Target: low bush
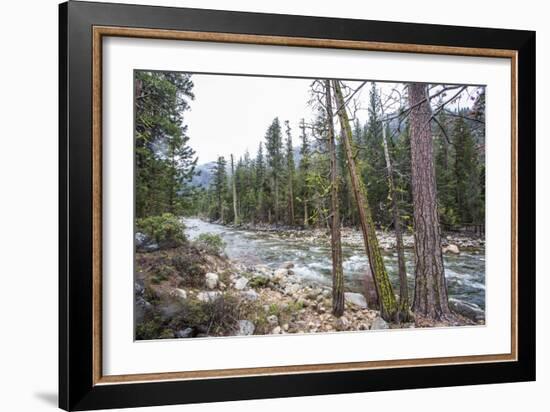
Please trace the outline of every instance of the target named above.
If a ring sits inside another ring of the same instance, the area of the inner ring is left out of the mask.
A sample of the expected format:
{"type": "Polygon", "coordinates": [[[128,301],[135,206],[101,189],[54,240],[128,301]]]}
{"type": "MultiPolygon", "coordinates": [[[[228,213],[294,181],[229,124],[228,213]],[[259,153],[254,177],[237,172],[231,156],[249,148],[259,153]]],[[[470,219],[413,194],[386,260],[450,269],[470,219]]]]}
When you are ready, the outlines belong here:
{"type": "Polygon", "coordinates": [[[177,247],[185,244],[187,240],[184,233],[185,225],[175,216],[169,213],[165,213],[157,216],[151,216],[139,219],[136,220],[136,226],[138,231],[144,234],[158,244],[159,247],[164,249],[177,247]]]}
{"type": "Polygon", "coordinates": [[[209,233],[202,233],[196,238],[195,244],[202,250],[209,254],[220,256],[224,251],[226,245],[220,235],[209,233]]]}

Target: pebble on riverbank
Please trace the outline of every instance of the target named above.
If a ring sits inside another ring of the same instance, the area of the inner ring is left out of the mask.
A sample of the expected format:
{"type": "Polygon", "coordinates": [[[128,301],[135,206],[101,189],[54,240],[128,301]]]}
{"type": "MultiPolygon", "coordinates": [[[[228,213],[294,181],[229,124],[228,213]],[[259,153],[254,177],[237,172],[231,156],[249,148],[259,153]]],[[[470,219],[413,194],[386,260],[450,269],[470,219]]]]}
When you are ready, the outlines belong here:
{"type": "MultiPolygon", "coordinates": [[[[293,262],[286,262],[274,270],[265,265],[246,267],[221,256],[212,256],[185,250],[178,249],[137,254],[138,275],[136,281],[137,323],[143,332],[157,333],[156,338],[187,338],[194,337],[262,334],[323,333],[341,331],[358,331],[416,327],[449,326],[420,320],[415,324],[390,325],[381,318],[377,310],[369,308],[365,297],[360,293],[345,292],[345,314],[339,319],[331,314],[331,291],[329,287],[308,285],[292,272],[293,262]],[[182,275],[174,264],[179,263],[196,268],[202,275],[182,275]],[[163,321],[160,325],[150,323],[159,318],[163,321]],[[182,262],[182,256],[192,260],[182,262]]],[[[453,325],[475,324],[466,318],[459,316],[453,325]]],[[[472,313],[475,309],[452,303],[472,313]]],[[[481,316],[478,310],[475,314],[481,324],[481,316]]]]}

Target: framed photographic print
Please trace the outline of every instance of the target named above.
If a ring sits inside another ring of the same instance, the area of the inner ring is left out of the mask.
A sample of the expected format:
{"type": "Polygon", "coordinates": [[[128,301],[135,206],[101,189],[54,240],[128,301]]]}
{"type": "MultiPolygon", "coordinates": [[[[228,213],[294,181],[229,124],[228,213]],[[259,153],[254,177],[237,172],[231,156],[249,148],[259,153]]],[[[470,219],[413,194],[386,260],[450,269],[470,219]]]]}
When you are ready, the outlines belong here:
{"type": "Polygon", "coordinates": [[[70,1],[60,7],[60,408],[79,410],[535,380],[535,216],[534,212],[535,88],[535,32],[70,1]]]}

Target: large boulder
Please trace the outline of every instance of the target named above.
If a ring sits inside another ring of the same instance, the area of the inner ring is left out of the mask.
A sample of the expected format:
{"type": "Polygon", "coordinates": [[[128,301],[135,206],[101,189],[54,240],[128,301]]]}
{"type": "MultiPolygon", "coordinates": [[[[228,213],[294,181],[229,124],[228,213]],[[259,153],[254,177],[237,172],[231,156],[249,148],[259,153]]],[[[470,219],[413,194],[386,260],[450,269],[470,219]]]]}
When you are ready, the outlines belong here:
{"type": "Polygon", "coordinates": [[[364,309],[368,308],[367,300],[366,299],[363,294],[350,292],[345,292],[344,297],[346,302],[349,302],[354,305],[362,309],[364,309]]]}
{"type": "Polygon", "coordinates": [[[219,275],[215,273],[210,272],[205,274],[205,283],[207,288],[210,289],[214,289],[217,287],[219,280],[219,275]]]}
{"type": "Polygon", "coordinates": [[[254,323],[249,320],[239,320],[238,323],[238,330],[237,334],[242,336],[251,335],[255,332],[255,327],[254,323]]]}
{"type": "Polygon", "coordinates": [[[472,303],[465,302],[454,298],[449,298],[449,305],[452,310],[476,322],[485,321],[485,311],[478,306],[472,303]]]}

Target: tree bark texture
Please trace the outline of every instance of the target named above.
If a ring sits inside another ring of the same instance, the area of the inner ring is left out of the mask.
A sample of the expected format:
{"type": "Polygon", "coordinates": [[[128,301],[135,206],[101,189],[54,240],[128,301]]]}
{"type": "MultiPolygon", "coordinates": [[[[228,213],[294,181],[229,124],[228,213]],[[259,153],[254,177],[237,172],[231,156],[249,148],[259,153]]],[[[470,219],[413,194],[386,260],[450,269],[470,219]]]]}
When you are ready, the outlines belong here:
{"type": "Polygon", "coordinates": [[[343,315],[344,311],[344,279],[342,261],[343,261],[342,254],[339,207],[338,188],[338,168],[336,154],[335,134],[334,129],[332,103],[330,80],[325,80],[325,91],[327,118],[329,151],[330,155],[331,200],[331,240],[332,262],[332,278],[333,282],[332,293],[332,311],[335,316],[339,317],[343,315]]]}
{"type": "Polygon", "coordinates": [[[435,171],[433,159],[433,142],[430,121],[432,115],[425,84],[412,83],[408,85],[409,103],[411,108],[410,119],[411,163],[413,202],[413,209],[416,267],[415,272],[415,290],[413,308],[415,315],[437,320],[446,319],[452,315],[449,308],[441,245],[440,227],[437,206],[435,171]]]}
{"type": "Polygon", "coordinates": [[[367,191],[364,183],[360,180],[353,155],[352,142],[352,132],[347,113],[344,99],[339,81],[333,81],[336,102],[340,123],[344,133],[342,134],[348,169],[351,183],[358,210],[362,234],[378,297],[381,315],[385,320],[392,321],[396,319],[397,311],[397,304],[391,283],[382,258],[368,201],[367,191]]]}

